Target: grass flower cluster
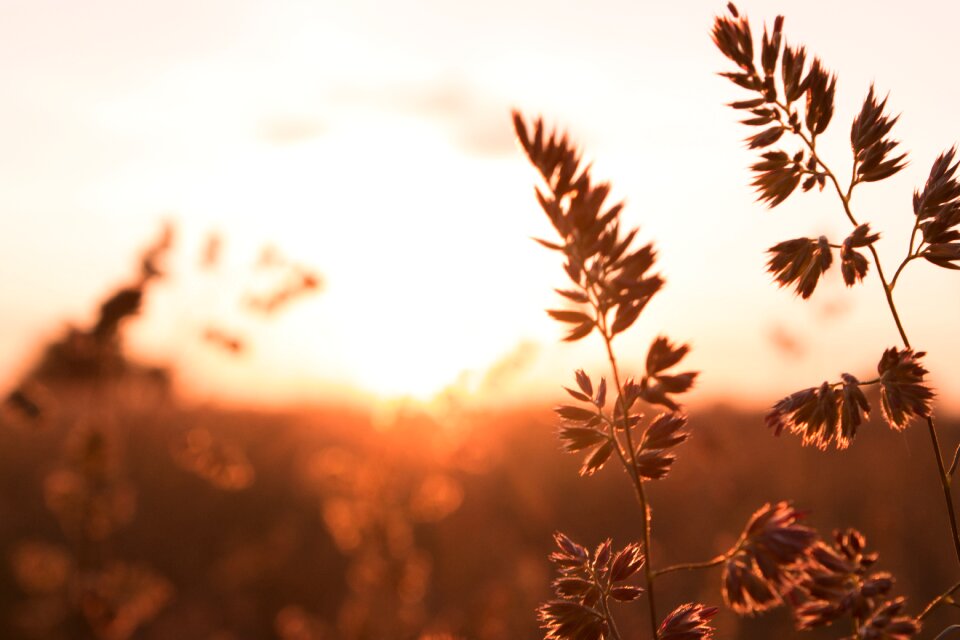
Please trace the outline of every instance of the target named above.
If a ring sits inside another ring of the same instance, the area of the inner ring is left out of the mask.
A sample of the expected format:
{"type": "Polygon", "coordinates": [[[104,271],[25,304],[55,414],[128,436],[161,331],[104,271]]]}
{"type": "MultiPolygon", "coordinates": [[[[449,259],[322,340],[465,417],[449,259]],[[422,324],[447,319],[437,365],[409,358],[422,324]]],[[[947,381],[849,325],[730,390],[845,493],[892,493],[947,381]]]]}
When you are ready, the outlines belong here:
{"type": "MultiPolygon", "coordinates": [[[[643,372],[631,375],[620,367],[614,338],[629,329],[666,282],[654,270],[657,253],[652,244],[638,244],[638,229],[625,229],[620,219],[623,203],[608,204],[609,185],[595,180],[568,137],[514,113],[514,125],[521,148],[540,176],[535,198],[557,232],[557,238],[536,241],[560,255],[571,288],[557,290],[566,305],[547,312],[568,328],[568,342],[597,335],[608,358],[608,373],[598,378],[578,369],[567,392],[577,403],[558,407],[559,437],[566,451],[584,455],[580,475],[591,475],[613,461],[624,469],[636,495],[640,516],[637,538],[614,556],[609,539],[592,552],[558,532],[556,598],[540,607],[539,618],[550,640],[594,640],[632,637],[696,640],[715,637],[711,619],[718,610],[708,603],[670,603],[671,613],[662,618],[656,583],[677,571],[721,569],[719,596],[737,615],[755,615],[777,607],[791,608],[798,631],[830,626],[843,638],[904,640],[920,636],[922,622],[932,610],[951,601],[958,582],[922,608],[912,607],[897,595],[894,576],[874,569],[879,554],[867,550],[864,534],[847,528],[825,537],[804,523],[804,514],[786,501],[759,507],[733,547],[709,560],[661,567],[652,556],[653,512],[646,485],[669,475],[681,444],[692,435],[678,397],[695,384],[697,372],[675,371],[690,349],[661,336],[649,348],[643,372]],[[644,601],[650,630],[643,635],[618,630],[612,604],[644,601]],[[639,586],[618,587],[617,563],[625,556],[643,579],[639,586]]],[[[934,392],[928,383],[923,351],[913,348],[893,298],[897,279],[909,263],[922,259],[940,268],[960,269],[960,184],[955,148],[942,153],[933,163],[927,182],[913,196],[914,226],[906,254],[890,279],[885,274],[875,244],[881,235],[855,215],[851,202],[854,189],[891,178],[906,166],[907,157],[891,134],[897,119],[871,86],[849,130],[853,164],[850,180],[842,184],[816,145],[834,121],[838,77],[802,46],[787,43],[782,15],[756,39],[750,21],[731,4],[726,15],[715,18],[712,40],[734,68],[721,74],[748,94],[729,105],[744,115],[742,123],[754,129],[746,144],[760,155],[752,168],[758,201],[772,209],[799,191],[832,189],[852,229],[845,238],[805,237],[784,240],[769,249],[768,269],[777,284],[808,300],[835,263],[847,287],[858,286],[875,273],[902,343],[882,349],[875,375],[845,374],[786,396],[774,405],[765,421],[774,434],[792,433],[816,448],[849,448],[873,409],[864,388],[877,388],[883,421],[898,432],[918,420],[927,424],[958,561],[960,544],[951,484],[960,450],[948,465],[933,417],[934,392]]]]}

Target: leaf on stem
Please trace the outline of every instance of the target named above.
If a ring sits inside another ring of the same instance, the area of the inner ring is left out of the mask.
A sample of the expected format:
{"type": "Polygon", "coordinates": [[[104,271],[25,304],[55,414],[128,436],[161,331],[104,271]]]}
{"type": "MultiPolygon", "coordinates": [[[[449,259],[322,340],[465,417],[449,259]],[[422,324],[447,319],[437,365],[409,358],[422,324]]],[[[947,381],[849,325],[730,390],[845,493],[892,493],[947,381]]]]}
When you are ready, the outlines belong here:
{"type": "Polygon", "coordinates": [[[676,459],[675,455],[666,451],[660,450],[648,450],[640,448],[635,454],[635,467],[638,474],[642,477],[651,480],[661,479],[666,476],[676,459]]]}
{"type": "Polygon", "coordinates": [[[784,48],[781,67],[782,79],[785,91],[786,103],[791,104],[802,96],[806,89],[804,74],[806,58],[806,51],[803,46],[791,47],[785,44],[784,48]]]}
{"type": "Polygon", "coordinates": [[[601,377],[594,400],[594,404],[600,409],[604,407],[606,403],[607,386],[605,378],[601,377]]]}
{"type": "Polygon", "coordinates": [[[786,129],[781,125],[775,125],[747,139],[748,148],[753,149],[757,149],[767,147],[778,141],[786,129]]]}
{"type": "Polygon", "coordinates": [[[860,224],[844,241],[840,252],[841,262],[841,270],[844,281],[847,286],[852,286],[857,282],[862,282],[868,270],[868,262],[866,257],[855,249],[869,246],[880,237],[878,233],[870,234],[869,224],[860,224]]]}
{"type": "Polygon", "coordinates": [[[881,407],[884,418],[892,428],[899,431],[905,428],[914,417],[926,418],[931,415],[934,392],[924,384],[923,378],[929,372],[919,363],[925,352],[915,352],[911,349],[900,349],[893,347],[885,351],[878,365],[878,371],[880,375],[881,397],[881,407]]]}
{"type": "MultiPolygon", "coordinates": [[[[602,404],[597,404],[585,391],[592,393],[592,384],[585,372],[579,369],[576,373],[577,383],[581,391],[565,388],[575,399],[591,404],[590,408],[573,405],[561,405],[553,409],[565,423],[561,426],[558,435],[565,450],[570,453],[591,449],[580,470],[580,475],[590,475],[601,469],[614,451],[616,445],[607,434],[598,428],[604,419],[600,411],[602,404]]],[[[601,379],[601,391],[605,392],[605,382],[601,379]]]]}
{"type": "Polygon", "coordinates": [[[716,607],[710,607],[700,604],[687,603],[679,606],[662,621],[658,631],[658,640],[710,640],[713,636],[714,630],[709,624],[710,619],[719,611],[716,607]]]}
{"type": "MultiPolygon", "coordinates": [[[[960,183],[955,176],[960,162],[954,162],[958,148],[954,147],[939,155],[933,164],[930,173],[922,191],[915,191],[913,198],[913,209],[916,216],[922,221],[933,218],[943,213],[945,209],[955,211],[960,205],[957,201],[960,197],[960,183]]],[[[929,238],[925,232],[924,239],[929,238]]]]}
{"type": "Polygon", "coordinates": [[[541,626],[545,632],[544,640],[602,640],[608,632],[608,625],[600,613],[591,608],[571,600],[552,600],[540,606],[537,613],[541,626]]]}
{"type": "Polygon", "coordinates": [[[611,185],[591,182],[590,166],[582,167],[579,153],[564,135],[545,132],[542,119],[535,120],[532,133],[520,114],[514,112],[514,124],[520,144],[549,187],[548,194],[537,189],[538,200],[560,237],[561,242],[537,240],[549,249],[561,251],[565,255],[564,269],[576,287],[557,291],[566,298],[580,304],[593,303],[597,306],[595,317],[578,311],[549,311],[554,318],[574,325],[564,339],[575,342],[590,334],[599,323],[611,337],[629,328],[664,283],[659,275],[646,275],[657,255],[650,243],[632,251],[631,246],[637,234],[636,228],[621,234],[620,219],[623,202],[606,207],[611,185]]]}
{"type": "Polygon", "coordinates": [[[613,441],[609,440],[596,448],[585,460],[579,471],[580,476],[587,476],[592,475],[603,467],[613,453],[615,446],[613,441]]]}
{"type": "Polygon", "coordinates": [[[876,638],[880,640],[908,640],[918,635],[921,629],[920,622],[916,619],[902,614],[905,602],[904,598],[900,597],[892,601],[888,601],[880,607],[865,621],[860,636],[864,638],[876,638]]]}
{"type": "MultiPolygon", "coordinates": [[[[777,120],[777,111],[768,107],[761,106],[748,109],[752,116],[741,121],[741,123],[748,126],[763,126],[771,124],[777,120]]],[[[735,103],[729,106],[734,106],[738,104],[743,104],[752,103],[756,101],[745,101],[747,102],[735,103]]],[[[764,100],[760,98],[759,103],[761,105],[765,104],[764,100]]]]}
{"type": "Polygon", "coordinates": [[[675,346],[666,336],[659,336],[652,342],[648,352],[646,362],[646,373],[637,389],[637,393],[648,403],[665,406],[674,411],[679,410],[679,405],[669,396],[673,394],[684,393],[692,387],[698,374],[691,371],[678,374],[667,374],[666,370],[678,364],[690,350],[689,345],[675,346]]]}
{"type": "Polygon", "coordinates": [[[631,577],[641,569],[644,563],[644,555],[638,543],[631,543],[616,553],[613,558],[611,563],[610,576],[611,581],[615,583],[625,581],[631,577]]]}
{"type": "Polygon", "coordinates": [[[960,268],[955,262],[960,260],[960,217],[960,183],[955,176],[959,163],[954,161],[957,151],[955,147],[940,155],[935,162],[922,192],[914,192],[913,207],[918,220],[924,242],[929,245],[918,254],[937,266],[952,269],[960,268]]]}
{"type": "Polygon", "coordinates": [[[646,428],[641,444],[642,449],[660,450],[671,448],[685,441],[690,435],[686,429],[687,419],[685,415],[674,413],[664,413],[659,416],[646,428]]]}
{"type": "Polygon", "coordinates": [[[889,157],[900,142],[887,137],[899,116],[891,117],[883,112],[886,107],[887,97],[880,102],[875,95],[872,84],[860,112],[853,121],[851,129],[851,141],[856,163],[856,174],[858,182],[870,182],[879,181],[894,175],[906,166],[906,154],[889,157]]]}
{"type": "Polygon", "coordinates": [[[766,77],[772,78],[779,58],[782,39],[783,16],[777,16],[771,34],[768,36],[767,30],[765,25],[762,39],[761,58],[761,63],[762,69],[766,77]]]}
{"type": "Polygon", "coordinates": [[[620,304],[617,309],[614,321],[611,327],[611,334],[615,335],[626,330],[636,321],[649,299],[643,299],[629,304],[620,304]]]}
{"type": "Polygon", "coordinates": [[[569,565],[566,561],[573,561],[573,566],[577,566],[589,558],[589,553],[587,549],[581,545],[575,542],[568,536],[561,532],[554,533],[554,540],[559,548],[560,552],[555,552],[549,557],[552,561],[563,566],[569,565]]]}
{"type": "Polygon", "coordinates": [[[564,449],[569,452],[576,452],[599,444],[608,440],[608,436],[601,431],[593,428],[582,427],[564,426],[559,433],[559,437],[563,443],[564,449]]]}
{"type": "Polygon", "coordinates": [[[581,391],[587,396],[591,396],[593,393],[593,388],[591,379],[584,370],[578,369],[575,373],[576,382],[581,391]]]}
{"type": "Polygon", "coordinates": [[[871,408],[861,388],[860,382],[852,374],[844,373],[841,376],[843,382],[840,406],[840,431],[837,437],[838,448],[843,448],[842,443],[851,443],[859,427],[869,415],[871,408]]]}
{"type": "Polygon", "coordinates": [[[768,503],[759,509],[749,520],[739,543],[724,565],[722,578],[724,599],[733,610],[740,614],[751,614],[763,611],[781,604],[783,596],[793,585],[794,575],[805,559],[806,553],[817,538],[816,531],[799,523],[804,515],[786,502],[780,502],[775,505],[768,503]]]}
{"type": "Polygon", "coordinates": [[[616,600],[622,602],[630,602],[639,598],[643,592],[642,588],[634,586],[621,586],[611,588],[610,592],[610,596],[616,600]]]}
{"type": "Polygon", "coordinates": [[[733,556],[724,563],[722,578],[722,593],[727,606],[739,615],[753,615],[781,605],[782,601],[780,594],[754,570],[749,558],[742,556],[733,556]]]}
{"type": "Polygon", "coordinates": [[[596,325],[592,320],[591,321],[582,323],[573,328],[563,339],[564,341],[571,342],[579,340],[589,335],[596,325]]]}
{"type": "Polygon", "coordinates": [[[632,543],[614,553],[610,539],[604,540],[593,553],[564,534],[557,532],[554,537],[559,549],[551,554],[550,560],[556,564],[560,575],[552,584],[558,599],[542,604],[538,610],[538,616],[546,633],[546,640],[599,640],[609,637],[609,622],[602,611],[606,611],[604,606],[596,607],[607,594],[615,600],[626,602],[635,600],[642,594],[643,588],[621,584],[634,575],[643,565],[644,560],[638,543],[632,543]]]}
{"type": "Polygon", "coordinates": [[[930,262],[941,267],[956,270],[960,270],[960,266],[954,263],[960,260],[960,242],[948,243],[932,244],[922,251],[920,255],[930,262]]]}
{"type": "Polygon", "coordinates": [[[570,405],[562,405],[555,408],[554,410],[562,419],[573,422],[590,422],[597,418],[597,411],[581,407],[570,405]]]}
{"type": "Polygon", "coordinates": [[[770,151],[761,155],[762,159],[751,167],[755,175],[752,185],[758,193],[757,200],[764,203],[767,207],[772,208],[783,202],[799,185],[803,172],[801,165],[784,151],[770,151]]]}
{"type": "Polygon", "coordinates": [[[577,390],[569,388],[564,386],[563,388],[573,398],[582,402],[591,402],[591,398],[577,390]]]}
{"type": "Polygon", "coordinates": [[[838,449],[844,449],[849,445],[870,409],[868,402],[860,389],[860,382],[853,376],[844,372],[840,388],[825,381],[820,387],[812,387],[794,393],[780,400],[766,417],[766,424],[779,436],[784,429],[801,436],[804,446],[812,445],[824,451],[833,442],[838,449]]]}
{"type": "Polygon", "coordinates": [[[860,532],[854,529],[835,533],[833,545],[820,541],[811,547],[795,595],[799,603],[795,609],[798,629],[806,630],[830,624],[846,616],[861,620],[869,615],[877,603],[876,599],[885,597],[893,587],[893,578],[887,573],[868,573],[879,557],[877,553],[866,553],[866,540],[860,532]]]}
{"type": "Polygon", "coordinates": [[[712,33],[713,42],[725,56],[750,75],[755,73],[753,42],[749,22],[745,16],[740,16],[734,4],[730,3],[728,9],[731,17],[723,16],[718,16],[715,21],[712,33]]]}
{"type": "Polygon", "coordinates": [[[686,440],[689,436],[689,432],[685,430],[687,420],[686,416],[674,413],[659,415],[647,428],[634,455],[635,469],[640,476],[651,480],[665,477],[676,459],[675,455],[670,452],[672,448],[686,440]]]}
{"type": "Polygon", "coordinates": [[[830,123],[834,110],[834,102],[836,86],[836,76],[827,71],[823,66],[819,58],[815,57],[804,81],[806,85],[806,97],[805,124],[812,136],[822,134],[830,123]]]}
{"type": "Polygon", "coordinates": [[[555,132],[546,137],[542,118],[538,118],[534,124],[534,135],[531,137],[521,115],[515,110],[512,115],[516,133],[521,144],[528,157],[557,196],[557,200],[574,190],[582,181],[583,173],[578,174],[580,163],[580,156],[565,135],[559,135],[555,132]]]}
{"type": "Polygon", "coordinates": [[[646,360],[646,371],[648,376],[655,376],[659,373],[674,366],[680,362],[690,350],[689,345],[684,344],[679,346],[675,345],[665,336],[658,336],[653,342],[649,348],[646,360]]]}
{"type": "Polygon", "coordinates": [[[576,324],[594,321],[591,317],[584,313],[578,311],[566,310],[547,310],[548,315],[561,322],[572,323],[576,324]]]}
{"type": "Polygon", "coordinates": [[[859,638],[868,638],[906,640],[919,633],[919,621],[900,614],[903,598],[888,599],[895,581],[888,572],[870,572],[879,554],[866,552],[866,539],[855,528],[840,532],[835,532],[832,544],[818,542],[809,550],[807,562],[794,594],[796,601],[797,627],[802,630],[829,625],[845,617],[857,622],[860,629],[859,638]]]}
{"type": "Polygon", "coordinates": [[[815,289],[822,275],[832,265],[832,252],[827,238],[823,236],[817,239],[809,238],[798,238],[782,242],[772,247],[767,252],[772,255],[768,262],[768,269],[773,275],[779,286],[783,287],[793,284],[796,288],[796,293],[804,299],[808,299],[815,289]]]}
{"type": "Polygon", "coordinates": [[[575,290],[571,290],[555,289],[556,292],[562,296],[574,302],[584,304],[589,302],[589,299],[587,295],[581,291],[575,290]]]}
{"type": "Polygon", "coordinates": [[[533,237],[532,239],[539,244],[544,247],[551,250],[558,251],[562,251],[564,247],[561,245],[554,243],[548,241],[540,238],[533,237]]]}

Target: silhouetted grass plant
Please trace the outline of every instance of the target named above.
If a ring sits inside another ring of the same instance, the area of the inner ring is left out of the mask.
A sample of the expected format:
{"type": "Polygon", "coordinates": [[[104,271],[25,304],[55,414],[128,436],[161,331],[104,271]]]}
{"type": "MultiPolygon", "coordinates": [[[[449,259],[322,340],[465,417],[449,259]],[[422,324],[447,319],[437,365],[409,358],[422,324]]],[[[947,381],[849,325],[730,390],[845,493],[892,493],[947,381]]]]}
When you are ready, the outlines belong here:
{"type": "MultiPolygon", "coordinates": [[[[626,472],[637,496],[641,518],[639,539],[616,551],[608,538],[593,550],[557,532],[558,551],[551,556],[560,576],[552,583],[557,598],[541,606],[539,616],[547,640],[592,640],[643,637],[617,629],[612,603],[645,601],[651,639],[692,640],[712,638],[714,607],[696,603],[682,603],[661,621],[658,614],[656,582],[673,572],[721,567],[721,593],[728,607],[740,615],[753,615],[782,605],[792,609],[798,631],[846,622],[843,633],[847,638],[905,640],[919,635],[922,620],[960,589],[960,581],[912,615],[894,589],[894,576],[875,569],[879,554],[868,549],[865,535],[854,529],[839,530],[827,539],[803,523],[803,514],[787,502],[764,505],[754,513],[733,547],[709,560],[657,567],[650,551],[655,529],[646,484],[666,477],[676,459],[676,448],[690,436],[686,416],[675,397],[693,387],[697,372],[674,372],[690,348],[660,336],[650,345],[642,375],[625,376],[618,362],[614,338],[631,327],[665,281],[652,270],[657,256],[652,244],[635,245],[638,230],[621,228],[622,203],[607,205],[610,185],[594,181],[578,150],[565,135],[545,130],[542,119],[530,124],[515,112],[514,125],[521,147],[544,181],[535,196],[559,236],[557,240],[535,239],[560,255],[572,287],[558,290],[566,305],[547,312],[569,329],[565,341],[576,341],[598,333],[608,360],[610,383],[578,369],[567,392],[576,402],[555,409],[562,423],[558,435],[566,451],[586,454],[579,473],[590,476],[615,459],[626,472]],[[650,409],[661,411],[654,418],[644,416],[650,409]],[[627,584],[642,575],[642,585],[627,584]]],[[[950,487],[960,453],[947,465],[933,419],[933,392],[925,381],[924,352],[913,349],[892,296],[898,278],[908,264],[922,258],[939,267],[960,269],[960,191],[955,148],[938,157],[923,188],[913,195],[915,222],[907,254],[889,279],[885,276],[874,244],[880,236],[855,217],[850,200],[855,187],[889,178],[905,167],[906,157],[889,133],[897,120],[871,87],[850,132],[854,161],[849,183],[843,185],[818,153],[817,141],[832,121],[837,80],[819,59],[784,41],[780,16],[756,44],[748,21],[731,3],[728,16],[716,18],[712,39],[738,70],[721,74],[754,95],[730,105],[748,114],[743,123],[761,129],[746,141],[762,155],[753,168],[758,200],[772,209],[798,190],[833,188],[853,229],[841,242],[824,237],[791,239],[771,247],[768,268],[780,286],[791,286],[802,299],[809,298],[838,253],[843,282],[852,287],[866,279],[872,263],[903,345],[884,349],[874,377],[842,373],[839,379],[793,393],[777,403],[765,420],[777,436],[785,430],[800,435],[806,446],[848,448],[872,408],[862,388],[878,386],[883,419],[895,430],[904,430],[915,418],[927,422],[959,561],[960,541],[950,487]],[[797,148],[783,147],[791,139],[797,148]]]]}
{"type": "MultiPolygon", "coordinates": [[[[890,133],[900,117],[887,113],[887,98],[880,99],[871,85],[849,131],[853,160],[850,178],[843,183],[818,151],[817,142],[832,120],[837,79],[816,56],[808,65],[805,47],[788,45],[783,38],[783,16],[778,16],[769,32],[766,26],[759,44],[760,67],[756,66],[755,43],[748,19],[730,3],[728,16],[717,17],[712,33],[716,45],[738,70],[721,74],[752,94],[752,98],[732,103],[732,107],[749,115],[742,123],[762,130],[748,138],[748,147],[761,150],[761,159],[752,166],[758,199],[772,209],[800,188],[804,191],[829,186],[835,192],[853,231],[839,244],[826,238],[796,238],[771,247],[769,269],[781,286],[795,286],[797,294],[806,300],[833,262],[834,250],[839,254],[842,277],[848,287],[865,280],[871,261],[902,344],[885,349],[879,360],[876,377],[863,381],[846,372],[838,380],[799,391],[778,402],[766,419],[777,435],[785,429],[802,436],[805,445],[848,447],[870,407],[861,387],[879,386],[882,417],[893,430],[903,430],[916,419],[926,422],[950,525],[951,541],[960,562],[960,537],[951,486],[960,453],[959,447],[948,467],[933,416],[934,393],[925,380],[927,371],[921,362],[926,353],[913,348],[893,296],[900,275],[909,264],[921,258],[938,267],[960,270],[960,188],[956,146],[940,154],[934,161],[925,184],[912,195],[914,222],[906,253],[890,277],[885,275],[875,243],[879,236],[856,216],[851,203],[855,188],[888,179],[906,166],[906,156],[890,133]]],[[[870,638],[868,613],[876,616],[886,605],[880,605],[857,616],[861,636],[870,638]]],[[[922,610],[917,619],[922,620],[960,587],[958,582],[922,610]]]]}
{"type": "Polygon", "coordinates": [[[736,612],[753,613],[783,603],[787,594],[798,598],[799,578],[814,560],[809,554],[819,539],[815,531],[799,523],[803,516],[786,502],[760,507],[732,548],[710,560],[655,568],[651,555],[652,509],[646,491],[647,483],[665,478],[676,459],[675,449],[689,437],[687,418],[675,396],[691,389],[698,373],[674,371],[690,350],[661,335],[649,347],[643,374],[632,377],[622,374],[614,346],[615,337],[630,328],[665,282],[659,274],[651,273],[657,255],[652,243],[635,246],[638,229],[622,230],[620,216],[623,205],[606,206],[610,185],[594,182],[578,151],[565,136],[546,132],[540,119],[530,129],[520,114],[514,114],[514,124],[521,146],[542,177],[546,188],[536,190],[537,199],[560,237],[560,242],[537,239],[539,243],[563,256],[564,269],[574,288],[556,290],[569,303],[567,308],[547,311],[552,317],[570,327],[565,340],[574,342],[595,333],[601,338],[609,364],[612,387],[603,375],[597,381],[581,369],[575,372],[575,386],[564,388],[577,403],[555,408],[562,424],[558,434],[566,451],[586,454],[579,473],[591,476],[612,459],[618,460],[634,487],[641,514],[640,540],[614,553],[609,539],[592,551],[559,532],[556,539],[560,551],[551,557],[561,575],[553,584],[557,598],[540,607],[539,616],[548,640],[577,640],[622,639],[610,604],[645,600],[651,638],[689,639],[712,638],[710,621],[718,609],[697,603],[683,603],[660,621],[656,601],[656,580],[673,572],[723,566],[722,589],[727,602],[736,612]],[[626,580],[643,573],[643,587],[624,584],[626,580]],[[660,410],[659,415],[647,420],[642,410],[660,410]]]}

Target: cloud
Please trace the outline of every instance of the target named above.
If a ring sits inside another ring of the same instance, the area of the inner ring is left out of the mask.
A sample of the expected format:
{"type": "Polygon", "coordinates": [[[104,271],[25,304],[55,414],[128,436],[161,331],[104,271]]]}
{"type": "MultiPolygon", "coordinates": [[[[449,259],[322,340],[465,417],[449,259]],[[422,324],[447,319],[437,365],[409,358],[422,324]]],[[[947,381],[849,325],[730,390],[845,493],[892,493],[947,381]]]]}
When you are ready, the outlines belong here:
{"type": "Polygon", "coordinates": [[[464,151],[474,156],[498,156],[516,153],[516,147],[510,121],[510,104],[460,81],[439,81],[399,84],[371,87],[342,87],[334,93],[333,100],[346,109],[373,107],[389,112],[420,117],[445,129],[453,142],[464,151]]]}
{"type": "Polygon", "coordinates": [[[782,356],[792,359],[801,359],[807,354],[807,347],[802,338],[782,324],[775,324],[770,326],[767,332],[767,337],[772,347],[782,356]]]}
{"type": "Polygon", "coordinates": [[[494,393],[503,389],[534,364],[540,352],[540,348],[537,343],[529,341],[521,341],[513,349],[498,360],[488,369],[479,385],[479,394],[487,394],[494,393]]]}
{"type": "Polygon", "coordinates": [[[298,143],[318,137],[324,134],[326,130],[326,126],[318,120],[305,117],[285,117],[266,120],[260,124],[258,134],[261,139],[269,143],[277,145],[288,145],[298,143]]]}

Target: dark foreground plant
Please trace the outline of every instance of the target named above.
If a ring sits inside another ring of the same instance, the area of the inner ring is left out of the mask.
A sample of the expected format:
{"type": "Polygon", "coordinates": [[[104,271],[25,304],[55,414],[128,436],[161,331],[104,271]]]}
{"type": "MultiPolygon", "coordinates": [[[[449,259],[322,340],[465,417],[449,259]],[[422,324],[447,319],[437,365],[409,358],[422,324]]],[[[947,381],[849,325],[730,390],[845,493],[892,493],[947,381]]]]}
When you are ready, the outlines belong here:
{"type": "MultiPolygon", "coordinates": [[[[960,184],[955,146],[935,159],[925,184],[913,194],[914,223],[906,253],[890,278],[885,274],[874,242],[881,236],[855,216],[851,198],[856,187],[892,177],[906,166],[906,156],[890,133],[898,118],[887,111],[887,97],[881,99],[871,85],[849,131],[853,162],[850,178],[843,184],[818,151],[818,137],[825,133],[833,118],[837,79],[816,56],[811,58],[804,47],[785,43],[781,15],[756,43],[748,20],[730,3],[728,15],[716,18],[712,40],[737,69],[720,74],[749,92],[749,97],[729,105],[746,115],[743,124],[760,129],[746,140],[749,148],[759,150],[760,158],[752,167],[758,200],[773,209],[797,190],[833,189],[853,230],[842,241],[825,237],[789,239],[770,248],[769,270],[780,287],[793,287],[800,297],[808,299],[837,256],[845,285],[853,286],[866,279],[872,264],[903,346],[887,347],[879,359],[876,376],[861,380],[850,374],[794,393],[777,402],[766,421],[778,436],[784,430],[800,435],[805,445],[848,447],[871,408],[862,387],[878,386],[882,416],[893,430],[903,430],[916,418],[927,425],[951,530],[952,544],[960,562],[960,537],[951,484],[960,454],[960,447],[948,467],[934,421],[932,403],[935,394],[925,381],[924,352],[913,349],[893,296],[898,279],[908,264],[921,258],[938,267],[960,270],[960,184]]],[[[903,615],[902,599],[879,604],[878,595],[888,592],[889,575],[865,577],[870,558],[861,555],[862,537],[850,534],[838,540],[834,547],[819,545],[811,555],[821,566],[809,572],[804,584],[816,593],[826,593],[840,584],[850,597],[843,604],[808,602],[798,610],[801,628],[828,622],[842,612],[854,615],[860,638],[907,638],[918,632],[917,622],[903,615]]],[[[927,606],[917,617],[922,619],[960,587],[959,581],[927,606]]]]}
{"type": "MultiPolygon", "coordinates": [[[[631,480],[640,508],[640,539],[615,552],[609,539],[592,551],[559,532],[555,537],[560,550],[551,556],[560,574],[553,585],[557,598],[541,606],[538,614],[548,640],[593,640],[639,636],[619,633],[611,604],[645,600],[651,639],[696,640],[714,637],[710,620],[717,610],[702,604],[682,603],[660,622],[656,601],[656,579],[674,572],[722,567],[721,585],[725,602],[739,614],[754,614],[786,603],[794,608],[801,628],[850,617],[860,638],[901,638],[919,627],[915,621],[900,615],[901,601],[886,599],[894,583],[886,576],[881,583],[870,576],[862,589],[860,566],[829,561],[840,552],[821,541],[816,531],[802,524],[803,514],[786,502],[763,505],[751,518],[733,547],[709,560],[656,568],[651,554],[652,512],[645,484],[666,477],[676,459],[675,449],[690,436],[686,416],[675,397],[691,389],[698,373],[675,370],[690,349],[660,335],[649,345],[643,374],[630,377],[622,374],[614,346],[615,337],[630,328],[665,281],[652,271],[657,253],[651,244],[634,245],[639,230],[621,228],[622,204],[606,205],[610,185],[594,182],[578,151],[565,136],[546,132],[541,119],[530,126],[515,112],[513,121],[520,144],[546,186],[535,190],[538,201],[559,236],[559,241],[536,240],[561,255],[572,287],[557,290],[568,306],[547,312],[569,330],[564,340],[576,341],[598,333],[606,352],[612,384],[577,369],[573,385],[564,389],[577,402],[555,408],[561,422],[558,435],[566,451],[584,454],[580,475],[593,475],[611,460],[617,460],[631,480]],[[833,591],[816,588],[831,577],[837,580],[833,591]],[[643,588],[624,582],[642,572],[643,588]],[[859,594],[856,608],[846,604],[854,591],[859,594]],[[832,612],[816,619],[816,607],[832,612]],[[660,411],[648,419],[644,410],[660,411]]],[[[889,383],[902,392],[916,374],[898,352],[890,366],[889,383]]],[[[855,403],[865,402],[858,393],[842,391],[855,403]]],[[[851,531],[846,538],[862,540],[858,533],[851,531]]]]}

